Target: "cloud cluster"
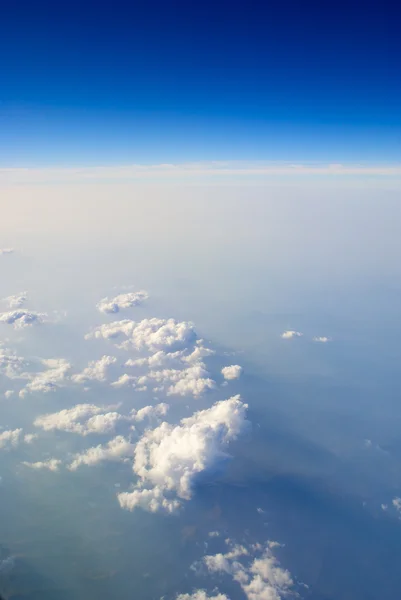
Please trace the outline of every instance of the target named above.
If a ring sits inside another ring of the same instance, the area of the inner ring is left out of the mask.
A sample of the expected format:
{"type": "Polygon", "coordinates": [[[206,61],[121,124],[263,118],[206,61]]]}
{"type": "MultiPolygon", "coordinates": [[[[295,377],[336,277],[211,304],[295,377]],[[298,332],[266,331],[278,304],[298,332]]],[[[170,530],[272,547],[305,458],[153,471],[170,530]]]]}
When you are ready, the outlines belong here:
{"type": "Polygon", "coordinates": [[[126,460],[134,455],[135,445],[131,443],[131,441],[121,436],[117,436],[105,445],[100,445],[90,448],[86,451],[75,455],[73,462],[68,466],[69,470],[74,471],[83,465],[90,466],[94,466],[105,461],[117,461],[126,460]]]}
{"type": "Polygon", "coordinates": [[[183,396],[192,395],[195,397],[199,397],[207,391],[215,388],[216,384],[210,377],[208,372],[202,363],[198,363],[184,369],[168,369],[156,371],[150,371],[147,376],[159,383],[159,389],[166,390],[167,395],[179,395],[183,396]]]}
{"type": "Polygon", "coordinates": [[[187,500],[191,498],[193,485],[198,474],[211,468],[217,461],[229,457],[226,452],[227,446],[241,434],[247,425],[246,416],[247,405],[242,402],[238,396],[218,402],[208,409],[196,412],[191,417],[182,419],[177,426],[164,422],[154,429],[146,431],[136,445],[133,469],[138,478],[137,490],[119,494],[118,499],[122,507],[131,510],[139,506],[153,512],[160,510],[174,512],[180,505],[180,500],[187,500]]]}
{"type": "Polygon", "coordinates": [[[5,300],[9,305],[10,308],[19,308],[24,305],[27,300],[27,293],[25,290],[24,292],[20,292],[19,294],[8,296],[5,300]]]}
{"type": "Polygon", "coordinates": [[[5,324],[12,325],[16,328],[23,328],[31,326],[37,324],[42,324],[46,320],[47,316],[45,313],[40,313],[32,311],[28,311],[24,309],[20,309],[2,313],[0,313],[0,322],[5,324]]]}
{"type": "Polygon", "coordinates": [[[0,373],[6,377],[10,379],[16,379],[20,377],[23,371],[26,366],[26,362],[23,358],[18,356],[15,352],[4,347],[0,346],[0,373]]]}
{"type": "Polygon", "coordinates": [[[39,373],[24,373],[22,377],[31,381],[19,392],[19,397],[24,398],[29,393],[47,393],[55,390],[65,385],[68,380],[68,374],[71,368],[71,364],[64,359],[59,358],[57,359],[41,359],[40,363],[47,368],[39,373]]]}
{"type": "MultiPolygon", "coordinates": [[[[263,545],[257,544],[247,547],[235,544],[230,540],[225,540],[228,547],[228,552],[203,557],[203,564],[210,573],[223,573],[230,576],[240,587],[248,600],[279,600],[289,595],[293,590],[294,582],[289,571],[281,567],[272,550],[280,544],[270,541],[263,545]]],[[[196,590],[190,598],[197,598],[196,593],[204,594],[202,590],[196,590]]]]}
{"type": "Polygon", "coordinates": [[[19,444],[22,432],[21,428],[13,430],[7,430],[0,433],[0,449],[10,449],[11,447],[15,447],[19,444]]]}
{"type": "Polygon", "coordinates": [[[281,338],[284,339],[291,339],[295,337],[302,337],[303,335],[303,333],[293,330],[286,330],[281,334],[281,338]]]}
{"type": "Polygon", "coordinates": [[[98,360],[90,361],[87,367],[79,374],[73,375],[71,379],[76,383],[83,383],[95,380],[95,381],[104,382],[107,380],[107,375],[109,367],[117,362],[117,360],[115,357],[104,355],[98,360]]]}
{"type": "Polygon", "coordinates": [[[127,418],[116,412],[110,412],[104,413],[105,408],[90,404],[79,404],[69,409],[64,409],[58,412],[39,416],[34,422],[35,426],[46,431],[56,431],[56,430],[74,433],[85,436],[91,434],[100,434],[113,433],[118,422],[127,418]]]}
{"type": "Polygon", "coordinates": [[[227,595],[218,593],[217,595],[209,596],[205,590],[197,590],[190,594],[181,594],[176,597],[177,600],[230,600],[227,595]]]}
{"type": "Polygon", "coordinates": [[[117,313],[121,310],[126,309],[137,306],[143,303],[149,297],[148,292],[144,290],[141,290],[137,292],[129,292],[122,294],[118,295],[111,299],[107,298],[103,298],[97,305],[98,311],[105,313],[117,313]]]}
{"type": "Polygon", "coordinates": [[[119,346],[125,349],[149,350],[154,352],[160,350],[171,350],[184,348],[196,338],[196,334],[192,323],[188,322],[178,322],[174,319],[168,319],[150,318],[137,322],[130,320],[123,320],[101,325],[85,336],[86,339],[96,338],[113,339],[123,337],[128,338],[119,346]]]}
{"type": "Polygon", "coordinates": [[[223,368],[222,368],[221,372],[225,380],[230,380],[237,379],[241,376],[243,368],[239,365],[231,365],[223,368]]]}

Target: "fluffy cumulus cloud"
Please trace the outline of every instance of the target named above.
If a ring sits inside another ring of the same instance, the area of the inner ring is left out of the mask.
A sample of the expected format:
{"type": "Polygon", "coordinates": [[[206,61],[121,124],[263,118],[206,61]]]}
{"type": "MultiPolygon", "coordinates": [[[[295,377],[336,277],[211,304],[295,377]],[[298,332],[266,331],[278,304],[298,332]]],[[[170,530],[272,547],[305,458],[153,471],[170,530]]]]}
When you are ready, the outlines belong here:
{"type": "MultiPolygon", "coordinates": [[[[235,544],[230,540],[226,540],[227,552],[204,556],[203,562],[210,574],[223,573],[230,576],[241,588],[247,600],[279,600],[287,597],[294,590],[294,581],[289,571],[281,567],[273,551],[279,544],[270,541],[263,545],[257,544],[247,547],[235,544]]],[[[193,594],[202,593],[201,589],[193,594]]],[[[193,595],[188,598],[197,597],[193,595]]]]}
{"type": "Polygon", "coordinates": [[[302,337],[303,335],[302,333],[294,330],[286,330],[281,334],[281,338],[284,339],[291,339],[297,337],[302,337]]]}
{"type": "Polygon", "coordinates": [[[87,367],[80,374],[74,375],[70,378],[76,383],[85,383],[89,381],[94,381],[105,382],[107,378],[109,367],[117,362],[117,359],[114,357],[105,355],[98,360],[90,361],[87,367]]]}
{"type": "Polygon", "coordinates": [[[125,461],[133,457],[135,446],[130,440],[125,438],[122,436],[117,436],[105,445],[100,445],[91,448],[80,454],[76,454],[73,461],[69,466],[69,470],[74,471],[83,465],[90,466],[94,466],[106,461],[112,461],[114,462],[125,461]]]}
{"type": "Polygon", "coordinates": [[[397,511],[401,513],[401,498],[399,497],[395,497],[392,501],[392,503],[394,507],[397,511]]]}
{"type": "Polygon", "coordinates": [[[0,449],[9,449],[13,447],[17,447],[20,442],[22,432],[21,428],[13,430],[7,430],[0,433],[0,449]]]}
{"type": "Polygon", "coordinates": [[[160,403],[155,406],[148,405],[138,410],[134,409],[131,412],[132,420],[139,422],[144,421],[142,420],[148,419],[164,417],[167,413],[170,407],[167,403],[160,403]]]}
{"type": "Polygon", "coordinates": [[[117,313],[121,310],[126,309],[137,306],[141,304],[148,299],[148,292],[144,290],[141,290],[137,292],[129,292],[122,294],[118,295],[112,299],[106,298],[102,299],[97,305],[98,311],[105,313],[117,313]]]}
{"type": "Polygon", "coordinates": [[[184,348],[195,339],[196,335],[192,323],[188,322],[178,322],[173,319],[168,319],[150,318],[137,322],[130,320],[123,320],[101,325],[85,336],[88,339],[95,338],[114,339],[123,337],[127,339],[120,344],[120,347],[127,349],[147,350],[152,351],[176,349],[184,348]]]}
{"type": "Polygon", "coordinates": [[[22,399],[29,393],[48,393],[66,385],[68,378],[68,374],[71,368],[71,364],[64,359],[41,359],[40,362],[46,369],[37,373],[27,373],[23,374],[24,379],[30,379],[26,386],[19,391],[19,395],[22,399]]]}
{"type": "Polygon", "coordinates": [[[23,371],[27,364],[25,360],[21,357],[17,356],[17,354],[13,351],[3,347],[0,344],[0,373],[4,376],[10,379],[16,379],[22,376],[23,371]]]}
{"type": "Polygon", "coordinates": [[[12,248],[0,248],[0,256],[3,255],[8,255],[14,253],[14,249],[12,248]]]}
{"type": "Polygon", "coordinates": [[[231,365],[223,368],[222,368],[221,372],[224,378],[224,379],[229,380],[237,379],[241,376],[243,368],[239,365],[231,365]]]}
{"type": "Polygon", "coordinates": [[[19,308],[23,306],[27,300],[27,292],[25,291],[18,294],[7,297],[5,300],[8,304],[10,308],[19,308]]]}
{"type": "Polygon", "coordinates": [[[324,336],[319,336],[317,337],[313,337],[313,341],[319,343],[326,343],[332,340],[328,337],[324,336]]]}
{"type": "Polygon", "coordinates": [[[215,388],[215,383],[210,377],[208,372],[202,363],[199,363],[184,369],[168,369],[156,371],[150,371],[147,376],[159,383],[159,389],[166,390],[167,395],[179,395],[184,396],[191,395],[198,397],[207,391],[215,388]]]}
{"type": "Polygon", "coordinates": [[[46,431],[56,431],[56,430],[74,433],[85,436],[91,434],[100,434],[113,433],[118,422],[127,418],[116,412],[110,412],[104,413],[104,408],[91,404],[80,404],[68,409],[64,409],[58,412],[44,415],[39,417],[34,421],[34,425],[46,431]]]}
{"type": "Polygon", "coordinates": [[[63,461],[56,459],[49,459],[45,461],[40,461],[32,463],[24,461],[22,464],[27,467],[36,470],[48,470],[53,472],[58,471],[63,461]]]}
{"type": "Polygon", "coordinates": [[[23,328],[38,324],[42,324],[47,318],[47,315],[44,313],[40,313],[32,311],[28,311],[24,309],[20,309],[7,312],[0,313],[0,323],[2,323],[14,326],[16,328],[23,328]]]}
{"type": "Polygon", "coordinates": [[[227,446],[241,434],[247,425],[246,416],[247,405],[242,402],[238,395],[227,400],[218,402],[208,409],[196,412],[192,417],[182,419],[177,426],[164,422],[154,429],[147,429],[136,445],[133,469],[138,478],[137,490],[118,494],[121,507],[131,510],[139,506],[153,512],[160,510],[172,512],[179,507],[181,500],[191,499],[194,482],[198,474],[212,467],[217,461],[228,457],[227,446]]]}

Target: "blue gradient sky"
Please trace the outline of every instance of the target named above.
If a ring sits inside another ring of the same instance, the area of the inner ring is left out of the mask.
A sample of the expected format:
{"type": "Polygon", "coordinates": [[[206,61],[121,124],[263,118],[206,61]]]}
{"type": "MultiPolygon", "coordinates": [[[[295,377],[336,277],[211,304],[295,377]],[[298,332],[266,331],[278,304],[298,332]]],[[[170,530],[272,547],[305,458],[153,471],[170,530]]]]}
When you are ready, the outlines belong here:
{"type": "Polygon", "coordinates": [[[0,65],[2,76],[0,96],[0,166],[77,165],[177,162],[208,160],[268,160],[396,163],[401,159],[401,43],[398,30],[400,11],[385,3],[311,6],[302,2],[128,2],[120,0],[116,2],[35,2],[27,1],[3,3],[0,27],[0,65]]]}

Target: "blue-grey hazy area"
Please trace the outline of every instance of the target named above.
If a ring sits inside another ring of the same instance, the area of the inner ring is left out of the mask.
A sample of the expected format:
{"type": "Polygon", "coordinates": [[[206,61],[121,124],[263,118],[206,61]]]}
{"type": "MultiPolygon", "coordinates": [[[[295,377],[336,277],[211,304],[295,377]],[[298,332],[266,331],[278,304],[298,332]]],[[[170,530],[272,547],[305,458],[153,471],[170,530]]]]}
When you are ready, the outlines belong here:
{"type": "Polygon", "coordinates": [[[389,179],[296,177],[263,183],[169,183],[95,182],[4,185],[0,190],[0,301],[0,592],[13,600],[82,600],[110,598],[144,600],[275,600],[292,597],[308,600],[391,600],[401,596],[401,456],[400,346],[401,332],[401,209],[399,184],[389,179]],[[92,406],[82,418],[62,420],[59,413],[80,405],[92,406]],[[117,296],[146,292],[129,306],[107,307],[117,296]],[[171,327],[165,337],[149,338],[148,324],[171,327]],[[147,452],[147,469],[132,468],[141,451],[147,452]],[[124,321],[128,333],[109,334],[114,322],[124,321]],[[112,453],[109,444],[116,438],[122,449],[112,453]],[[46,425],[45,416],[50,414],[59,425],[46,425]],[[223,371],[234,364],[243,369],[223,371]],[[146,406],[148,416],[137,415],[146,406]]]}

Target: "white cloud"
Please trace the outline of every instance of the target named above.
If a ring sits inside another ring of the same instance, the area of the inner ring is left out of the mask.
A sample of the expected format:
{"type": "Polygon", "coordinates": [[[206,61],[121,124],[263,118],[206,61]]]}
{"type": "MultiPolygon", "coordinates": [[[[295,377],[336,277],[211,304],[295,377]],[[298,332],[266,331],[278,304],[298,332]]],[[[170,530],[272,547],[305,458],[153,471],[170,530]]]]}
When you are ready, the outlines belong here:
{"type": "Polygon", "coordinates": [[[14,447],[18,446],[22,432],[21,428],[13,430],[7,430],[0,433],[0,448],[9,449],[10,447],[14,447]]]}
{"type": "Polygon", "coordinates": [[[315,342],[322,343],[326,343],[332,340],[331,339],[331,338],[323,336],[319,336],[321,337],[313,337],[313,341],[315,342]]]}
{"type": "Polygon", "coordinates": [[[144,290],[141,290],[137,292],[128,292],[124,294],[117,295],[117,296],[111,299],[107,298],[102,299],[97,305],[98,311],[105,313],[118,313],[121,309],[126,309],[137,306],[143,303],[149,297],[148,292],[144,290]]]}
{"type": "Polygon", "coordinates": [[[38,438],[38,435],[36,434],[26,434],[24,437],[24,443],[29,444],[31,444],[34,440],[38,438]]]}
{"type": "Polygon", "coordinates": [[[150,318],[137,322],[130,320],[123,320],[101,325],[85,336],[86,339],[96,338],[113,339],[124,336],[128,339],[120,345],[126,349],[134,348],[139,350],[144,349],[152,351],[184,348],[195,339],[196,335],[192,323],[188,322],[178,322],[173,319],[168,319],[150,318]]]}
{"type": "Polygon", "coordinates": [[[15,392],[12,390],[6,390],[4,393],[4,397],[7,399],[11,398],[14,394],[15,392]]]}
{"type": "Polygon", "coordinates": [[[46,469],[54,472],[59,470],[59,468],[62,463],[62,461],[57,459],[49,459],[45,461],[40,461],[33,463],[28,462],[24,461],[22,464],[27,467],[32,469],[39,470],[44,470],[46,469]]]}
{"type": "Polygon", "coordinates": [[[214,537],[220,537],[220,533],[217,531],[212,531],[208,533],[208,536],[213,538],[214,537]]]}
{"type": "Polygon", "coordinates": [[[6,255],[14,253],[14,249],[12,248],[0,248],[0,255],[6,255]]]}
{"type": "Polygon", "coordinates": [[[222,368],[221,372],[224,378],[224,379],[229,380],[237,379],[241,376],[243,368],[239,365],[231,365],[223,368],[222,368]]]}
{"type": "Polygon", "coordinates": [[[73,471],[82,465],[93,466],[105,461],[117,461],[125,460],[128,458],[133,457],[134,453],[135,445],[122,436],[117,436],[106,444],[105,446],[100,445],[90,448],[83,453],[75,455],[75,458],[68,468],[73,471]]]}
{"type": "Polygon", "coordinates": [[[399,497],[395,497],[392,501],[392,503],[394,507],[397,511],[401,512],[401,498],[399,497]]]}
{"type": "Polygon", "coordinates": [[[48,368],[38,373],[27,373],[23,374],[23,377],[30,380],[28,384],[19,392],[19,396],[23,398],[29,393],[33,393],[37,392],[46,393],[53,391],[62,386],[65,385],[68,379],[68,373],[71,368],[71,364],[64,359],[41,359],[41,364],[48,368]]]}
{"type": "Polygon", "coordinates": [[[199,363],[184,369],[167,369],[160,371],[150,371],[147,376],[156,381],[163,386],[167,386],[167,395],[182,395],[180,396],[192,395],[197,398],[207,391],[215,388],[215,382],[209,376],[208,371],[204,368],[203,363],[199,363]]]}
{"type": "Polygon", "coordinates": [[[5,300],[9,304],[10,308],[20,308],[27,300],[27,292],[25,291],[18,294],[7,297],[5,300]]]}
{"type": "Polygon", "coordinates": [[[228,596],[224,594],[217,593],[217,595],[209,596],[205,590],[197,590],[190,594],[181,594],[176,597],[176,600],[229,600],[228,596]]]}
{"type": "Polygon", "coordinates": [[[131,376],[127,374],[123,374],[115,381],[111,383],[111,386],[118,388],[129,386],[135,386],[136,380],[137,382],[137,377],[131,376]]]}
{"type": "Polygon", "coordinates": [[[26,361],[21,357],[17,356],[15,352],[8,349],[0,346],[0,373],[10,379],[15,379],[21,377],[23,369],[26,365],[26,361]]]}
{"type": "Polygon", "coordinates": [[[162,417],[166,415],[170,407],[167,403],[160,403],[155,406],[146,406],[141,409],[137,410],[134,409],[131,411],[132,419],[139,422],[144,420],[146,418],[157,418],[162,417]]]}
{"type": "Polygon", "coordinates": [[[117,360],[115,357],[104,355],[98,360],[90,361],[87,367],[83,371],[82,373],[74,375],[71,378],[73,382],[79,383],[83,383],[95,380],[101,382],[105,382],[107,379],[107,375],[109,367],[117,362],[117,360]]]}
{"type": "Polygon", "coordinates": [[[233,544],[230,540],[226,540],[229,547],[229,552],[205,556],[203,562],[211,573],[223,572],[229,575],[239,584],[248,600],[278,600],[288,596],[294,586],[294,582],[288,570],[282,568],[273,553],[273,549],[279,544],[275,542],[267,542],[263,547],[259,544],[254,545],[248,549],[243,546],[233,544]]]}
{"type": "Polygon", "coordinates": [[[154,429],[146,431],[136,445],[133,469],[139,479],[137,491],[119,494],[119,501],[122,507],[132,510],[139,505],[151,511],[160,509],[175,510],[179,502],[174,499],[174,506],[163,506],[163,499],[169,502],[170,496],[176,496],[180,499],[187,500],[191,498],[193,485],[197,475],[213,466],[217,461],[229,456],[226,452],[227,445],[242,432],[248,423],[245,418],[247,406],[241,401],[238,395],[227,400],[218,402],[208,409],[196,412],[190,417],[181,420],[180,424],[175,426],[165,422],[154,429]]]}
{"type": "Polygon", "coordinates": [[[12,325],[16,328],[23,328],[37,324],[42,324],[46,320],[47,316],[45,313],[40,313],[32,311],[28,311],[24,309],[21,309],[8,312],[0,313],[0,322],[5,324],[12,325]]]}
{"type": "Polygon", "coordinates": [[[104,408],[91,404],[79,404],[70,409],[64,409],[58,412],[45,415],[39,417],[34,421],[34,425],[46,431],[53,431],[58,430],[83,435],[113,433],[118,422],[127,418],[116,412],[103,413],[104,408]]]}
{"type": "Polygon", "coordinates": [[[303,334],[300,332],[292,330],[287,330],[281,334],[281,338],[286,339],[291,339],[295,337],[302,337],[303,334]]]}

